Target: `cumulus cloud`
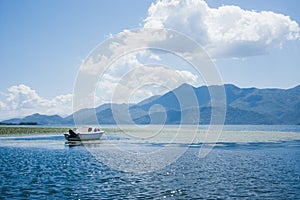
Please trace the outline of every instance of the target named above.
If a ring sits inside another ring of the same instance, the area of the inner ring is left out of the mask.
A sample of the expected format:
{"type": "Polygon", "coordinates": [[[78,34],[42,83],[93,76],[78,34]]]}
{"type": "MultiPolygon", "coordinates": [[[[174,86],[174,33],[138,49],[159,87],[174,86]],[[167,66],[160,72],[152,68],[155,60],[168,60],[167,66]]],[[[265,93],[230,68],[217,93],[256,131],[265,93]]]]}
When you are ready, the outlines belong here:
{"type": "Polygon", "coordinates": [[[74,103],[77,109],[107,102],[129,103],[123,100],[134,91],[136,98],[129,97],[133,101],[158,94],[154,88],[142,87],[137,90],[140,80],[157,81],[161,84],[166,83],[170,90],[182,84],[182,80],[193,85],[199,85],[199,77],[193,72],[186,70],[178,70],[177,66],[170,66],[174,71],[160,68],[158,63],[164,63],[163,56],[165,50],[171,52],[193,64],[201,64],[200,75],[206,84],[218,84],[220,80],[217,72],[213,70],[208,56],[198,45],[187,38],[170,30],[178,31],[190,37],[199,43],[209,54],[213,59],[224,58],[241,58],[269,53],[273,48],[281,48],[284,42],[291,40],[298,40],[300,36],[299,25],[288,16],[269,11],[258,12],[251,10],[245,10],[237,6],[222,6],[218,8],[210,8],[204,0],[162,0],[152,4],[148,10],[148,15],[144,21],[144,29],[138,30],[125,30],[118,34],[113,36],[94,51],[80,69],[79,80],[82,80],[81,85],[87,85],[79,90],[80,95],[88,98],[84,98],[78,103],[74,103]],[[152,60],[156,67],[150,67],[144,62],[145,56],[147,61],[152,60]],[[117,87],[122,88],[117,99],[113,94],[117,87]],[[169,83],[163,82],[164,79],[175,80],[180,76],[180,81],[169,83]],[[94,87],[98,90],[95,96],[94,87]],[[155,28],[168,28],[158,30],[155,28]],[[127,84],[123,81],[125,77],[127,84]],[[157,50],[162,50],[159,54],[157,50]],[[157,76],[157,80],[152,79],[157,76]]]}
{"type": "Polygon", "coordinates": [[[0,101],[0,109],[1,113],[0,118],[1,120],[10,118],[15,117],[21,117],[35,113],[45,114],[49,115],[56,114],[64,115],[72,113],[72,94],[60,95],[52,99],[47,99],[42,97],[34,90],[23,84],[19,84],[21,85],[17,85],[9,87],[6,92],[1,92],[0,95],[2,101],[0,101]]]}
{"type": "Polygon", "coordinates": [[[193,38],[203,46],[210,54],[214,58],[223,58],[244,57],[258,55],[267,53],[276,48],[280,48],[285,41],[292,40],[296,40],[300,38],[300,32],[299,25],[288,16],[270,11],[263,11],[261,12],[245,10],[237,6],[222,6],[218,8],[210,8],[204,0],[162,0],[152,4],[148,10],[148,14],[144,24],[144,28],[167,28],[179,31],[193,38]]]}
{"type": "MultiPolygon", "coordinates": [[[[75,110],[86,107],[90,107],[91,104],[97,105],[109,102],[120,103],[137,102],[153,95],[162,94],[162,90],[148,87],[142,87],[145,82],[150,80],[159,85],[168,85],[164,91],[173,89],[183,83],[189,83],[195,85],[199,85],[199,81],[198,76],[186,70],[182,70],[187,66],[174,66],[174,63],[168,66],[167,62],[171,60],[171,56],[175,57],[178,56],[177,60],[181,58],[184,65],[188,65],[192,62],[188,62],[180,56],[186,53],[194,54],[200,51],[194,51],[198,47],[195,43],[178,33],[166,30],[148,29],[143,29],[139,30],[129,31],[126,30],[114,36],[110,40],[103,43],[95,49],[81,67],[75,87],[75,96],[74,100],[75,110]],[[118,93],[125,95],[113,96],[116,86],[124,88],[118,93]],[[95,92],[95,88],[97,90],[96,94],[99,98],[99,102],[95,102],[95,98],[92,98],[95,92]],[[128,100],[128,94],[135,97],[128,100]],[[131,91],[136,91],[139,95],[135,94],[133,95],[131,91]],[[168,70],[160,66],[167,66],[168,70]],[[129,79],[129,75],[134,76],[129,79]],[[150,91],[155,89],[155,93],[150,91]],[[127,83],[123,82],[126,78],[127,83]],[[136,90],[137,86],[141,89],[136,90]],[[134,79],[136,83],[132,82],[134,79]]],[[[201,58],[201,55],[197,55],[197,58],[201,58]]],[[[202,60],[207,61],[208,57],[202,60]]]]}
{"type": "Polygon", "coordinates": [[[116,102],[126,102],[124,103],[132,102],[136,103],[148,97],[160,94],[167,91],[172,90],[177,87],[184,83],[194,83],[198,77],[187,71],[181,70],[175,70],[162,66],[141,66],[131,71],[121,78],[121,79],[114,89],[113,101],[116,102]]]}
{"type": "Polygon", "coordinates": [[[218,84],[221,82],[218,72],[214,70],[209,58],[203,50],[195,43],[170,29],[183,33],[198,42],[214,59],[223,58],[239,58],[265,54],[276,48],[281,48],[285,41],[298,40],[300,36],[300,26],[288,16],[269,11],[258,12],[251,10],[245,10],[237,6],[222,6],[218,8],[210,8],[204,0],[162,0],[152,4],[148,10],[148,15],[144,22],[144,29],[136,30],[125,30],[106,41],[96,48],[81,67],[78,79],[78,89],[74,90],[79,99],[75,104],[76,109],[94,106],[107,102],[122,103],[135,102],[156,94],[161,94],[163,87],[150,87],[145,83],[160,83],[157,85],[166,85],[168,90],[173,89],[184,82],[194,85],[199,85],[199,78],[194,71],[184,70],[175,66],[170,66],[171,68],[162,67],[158,63],[164,63],[164,54],[170,52],[194,65],[195,63],[199,65],[200,78],[208,85],[218,84]],[[155,65],[149,66],[146,61],[152,60],[155,65]],[[157,30],[155,28],[168,28],[157,30]]]}
{"type": "Polygon", "coordinates": [[[4,104],[1,100],[0,102],[0,110],[6,110],[7,108],[5,104],[5,102],[4,104]]]}
{"type": "Polygon", "coordinates": [[[175,70],[170,67],[156,64],[146,64],[141,62],[137,57],[142,54],[144,56],[156,56],[156,54],[144,52],[127,55],[112,65],[101,78],[99,81],[99,85],[97,93],[99,97],[102,96],[102,101],[106,102],[125,103],[136,103],[146,98],[156,95],[160,95],[179,86],[184,83],[188,83],[193,85],[197,85],[199,81],[199,77],[187,70],[175,70]]]}

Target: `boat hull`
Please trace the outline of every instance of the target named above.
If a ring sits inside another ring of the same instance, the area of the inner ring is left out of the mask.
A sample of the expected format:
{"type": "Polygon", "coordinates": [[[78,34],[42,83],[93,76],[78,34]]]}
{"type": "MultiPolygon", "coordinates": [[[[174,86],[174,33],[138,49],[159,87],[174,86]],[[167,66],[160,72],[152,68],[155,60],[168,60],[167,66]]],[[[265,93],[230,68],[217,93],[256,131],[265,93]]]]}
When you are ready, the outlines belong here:
{"type": "Polygon", "coordinates": [[[86,133],[82,134],[77,132],[75,136],[71,136],[70,134],[64,134],[66,140],[71,141],[78,141],[95,140],[99,140],[103,134],[105,132],[103,131],[104,132],[94,133],[86,133]]]}

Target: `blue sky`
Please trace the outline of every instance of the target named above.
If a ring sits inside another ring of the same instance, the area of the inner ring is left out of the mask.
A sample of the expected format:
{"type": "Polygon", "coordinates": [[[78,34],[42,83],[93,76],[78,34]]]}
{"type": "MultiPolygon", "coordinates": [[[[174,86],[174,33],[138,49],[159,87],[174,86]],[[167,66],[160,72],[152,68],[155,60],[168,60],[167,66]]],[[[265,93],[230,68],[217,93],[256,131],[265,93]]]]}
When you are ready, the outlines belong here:
{"type": "MultiPolygon", "coordinates": [[[[190,27],[200,20],[187,15],[191,21],[184,27],[174,14],[181,7],[176,7],[175,0],[170,3],[174,10],[165,5],[158,6],[157,1],[141,0],[124,1],[120,0],[105,1],[93,0],[79,0],[45,0],[41,1],[35,0],[20,1],[16,0],[0,0],[0,64],[1,68],[0,91],[0,120],[12,117],[18,117],[37,112],[45,114],[52,114],[57,113],[63,115],[70,114],[72,110],[72,93],[75,80],[81,63],[96,46],[112,34],[116,34],[126,29],[132,29],[146,26],[151,27],[156,26],[157,20],[162,24],[163,28],[171,28],[188,35],[196,40],[199,34],[196,30],[203,31],[203,26],[192,32],[190,27]],[[162,18],[162,14],[169,15],[168,21],[162,18]],[[154,11],[151,15],[149,10],[151,3],[154,11]]],[[[258,42],[247,42],[244,50],[250,51],[242,54],[241,43],[234,41],[237,46],[232,46],[231,52],[227,51],[218,52],[218,48],[222,49],[225,44],[218,38],[212,35],[203,44],[208,50],[216,64],[224,83],[232,83],[242,87],[255,87],[264,88],[269,87],[290,88],[300,84],[300,59],[299,55],[300,49],[300,41],[294,29],[294,37],[286,40],[287,34],[291,33],[293,29],[287,30],[286,24],[294,22],[299,29],[300,15],[298,11],[300,4],[298,0],[275,1],[271,0],[228,0],[224,1],[218,0],[206,0],[207,6],[211,9],[215,9],[225,5],[236,5],[232,8],[226,7],[225,11],[239,12],[238,7],[244,15],[247,10],[251,16],[255,16],[262,11],[270,11],[281,16],[267,15],[257,16],[257,21],[269,18],[279,31],[269,37],[274,37],[271,43],[265,46],[260,46],[267,42],[268,32],[258,36],[258,42]],[[282,16],[290,17],[289,21],[282,16]],[[209,40],[214,40],[210,45],[209,40]],[[212,45],[215,48],[209,49],[212,45]]],[[[195,16],[205,16],[197,6],[184,5],[185,10],[179,13],[183,15],[194,12],[195,16]],[[191,12],[187,9],[197,8],[191,12]]],[[[219,23],[215,18],[222,11],[218,10],[217,14],[212,17],[212,26],[219,23]]],[[[259,27],[263,29],[264,25],[259,22],[249,33],[259,27]]],[[[191,4],[199,5],[196,1],[190,0],[191,4]]]]}

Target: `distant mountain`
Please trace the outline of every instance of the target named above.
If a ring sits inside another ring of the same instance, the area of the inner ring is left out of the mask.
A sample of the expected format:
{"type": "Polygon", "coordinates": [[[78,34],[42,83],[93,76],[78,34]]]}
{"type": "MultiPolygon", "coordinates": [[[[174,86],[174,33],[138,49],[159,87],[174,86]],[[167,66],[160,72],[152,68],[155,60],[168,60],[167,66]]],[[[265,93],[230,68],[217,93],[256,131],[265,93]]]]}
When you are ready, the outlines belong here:
{"type": "Polygon", "coordinates": [[[41,115],[37,113],[36,114],[30,115],[23,118],[15,118],[3,121],[1,122],[6,123],[13,123],[17,124],[29,122],[36,122],[38,124],[42,124],[40,125],[47,124],[61,124],[64,120],[64,118],[63,118],[58,115],[50,115],[52,116],[46,115],[41,115]]]}
{"type": "MultiPolygon", "coordinates": [[[[80,110],[69,116],[62,118],[57,115],[49,116],[36,114],[20,119],[12,119],[4,121],[9,123],[32,122],[36,122],[39,124],[74,124],[74,122],[84,124],[91,124],[95,123],[106,124],[129,124],[133,123],[140,124],[161,124],[159,123],[174,124],[184,123],[187,124],[209,124],[211,119],[211,99],[209,91],[210,87],[222,89],[220,86],[203,86],[197,88],[187,84],[184,84],[179,87],[163,95],[150,97],[137,104],[104,104],[94,109],[88,108],[80,110]]],[[[226,94],[226,115],[225,124],[299,124],[300,120],[300,85],[294,88],[288,89],[268,89],[246,88],[241,88],[227,83],[224,87],[226,94]]]]}
{"type": "Polygon", "coordinates": [[[234,108],[254,112],[262,115],[269,119],[272,124],[297,124],[300,119],[300,86],[290,89],[285,90],[281,89],[257,89],[255,88],[243,89],[235,87],[234,89],[226,87],[225,85],[227,97],[227,104],[234,108]],[[232,96],[228,95],[228,94],[232,93],[232,96]],[[228,98],[233,97],[232,100],[228,98]]]}
{"type": "MultiPolygon", "coordinates": [[[[226,94],[226,103],[227,107],[225,124],[297,124],[300,120],[300,86],[288,90],[280,89],[268,89],[246,88],[240,88],[234,85],[226,84],[224,87],[226,94]]],[[[199,107],[200,119],[200,124],[206,124],[210,123],[211,115],[211,109],[210,104],[211,98],[209,92],[209,87],[204,86],[196,88],[187,84],[185,84],[161,96],[153,101],[143,105],[134,107],[135,109],[139,108],[146,111],[152,106],[156,104],[162,105],[167,111],[167,117],[166,122],[171,123],[178,123],[178,119],[173,121],[169,119],[175,116],[170,116],[170,112],[179,117],[182,113],[178,112],[174,114],[175,111],[181,111],[177,96],[183,96],[188,100],[187,90],[193,91],[196,94],[197,102],[193,101],[186,103],[187,107],[199,107]]],[[[144,123],[148,123],[151,116],[144,116],[135,120],[139,123],[142,123],[142,119],[145,119],[144,123]]],[[[192,115],[192,112],[189,112],[183,109],[188,115],[192,115]]],[[[193,124],[198,122],[191,120],[190,123],[193,124]]],[[[214,88],[219,86],[210,86],[214,88]]]]}

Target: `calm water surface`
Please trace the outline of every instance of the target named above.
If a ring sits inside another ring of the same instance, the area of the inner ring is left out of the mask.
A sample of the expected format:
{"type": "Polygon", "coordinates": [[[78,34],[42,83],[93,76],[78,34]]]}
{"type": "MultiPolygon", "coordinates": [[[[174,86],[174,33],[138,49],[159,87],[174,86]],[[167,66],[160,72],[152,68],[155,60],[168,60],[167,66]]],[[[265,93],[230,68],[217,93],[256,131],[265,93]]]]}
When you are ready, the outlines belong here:
{"type": "MultiPolygon", "coordinates": [[[[285,140],[254,142],[249,141],[237,142],[222,141],[204,158],[198,158],[200,145],[191,145],[185,153],[175,162],[157,171],[141,174],[118,171],[110,168],[104,163],[99,162],[84,146],[67,146],[62,135],[41,135],[37,136],[15,137],[0,137],[0,199],[140,199],[148,198],[153,199],[218,199],[242,199],[300,199],[300,140],[296,137],[285,140]]],[[[126,143],[122,140],[121,145],[133,145],[144,149],[149,145],[153,148],[161,148],[162,144],[145,142],[132,142],[129,138],[126,143]]],[[[116,136],[106,136],[100,144],[110,141],[120,141],[121,139],[116,136]]]]}

